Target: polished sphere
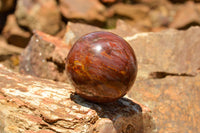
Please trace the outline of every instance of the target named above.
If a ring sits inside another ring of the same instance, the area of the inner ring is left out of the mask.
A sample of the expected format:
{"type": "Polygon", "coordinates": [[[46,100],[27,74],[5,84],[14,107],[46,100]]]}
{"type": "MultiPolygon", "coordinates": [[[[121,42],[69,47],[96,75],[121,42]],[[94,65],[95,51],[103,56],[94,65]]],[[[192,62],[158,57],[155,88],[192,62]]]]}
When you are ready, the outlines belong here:
{"type": "Polygon", "coordinates": [[[135,55],[133,50],[127,42],[122,38],[112,33],[108,32],[104,32],[94,32],[83,36],[74,44],[69,53],[66,59],[66,66],[67,74],[74,87],[77,94],[86,99],[90,101],[97,102],[111,102],[116,100],[125,95],[129,90],[133,84],[136,78],[137,70],[137,63],[135,55]]]}

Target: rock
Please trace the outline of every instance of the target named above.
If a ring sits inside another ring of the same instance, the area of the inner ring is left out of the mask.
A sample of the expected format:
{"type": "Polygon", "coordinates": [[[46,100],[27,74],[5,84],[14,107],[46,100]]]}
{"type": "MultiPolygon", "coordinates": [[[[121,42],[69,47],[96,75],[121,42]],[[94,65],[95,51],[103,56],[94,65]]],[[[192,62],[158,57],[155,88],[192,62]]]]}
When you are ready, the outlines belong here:
{"type": "Polygon", "coordinates": [[[107,30],[114,33],[122,37],[134,35],[137,33],[141,32],[139,31],[135,28],[133,27],[135,26],[130,25],[124,21],[122,20],[118,20],[116,24],[116,28],[115,29],[107,30]]]}
{"type": "Polygon", "coordinates": [[[199,91],[200,85],[199,83],[200,79],[200,75],[199,73],[196,77],[180,76],[167,76],[166,78],[158,79],[149,79],[143,80],[136,82],[133,88],[128,94],[129,96],[146,105],[152,110],[155,121],[156,126],[159,133],[174,132],[179,133],[187,131],[188,132],[196,132],[194,133],[200,132],[200,127],[198,124],[200,121],[199,116],[200,118],[200,97],[199,99],[200,89],[199,91]]]}
{"type": "Polygon", "coordinates": [[[56,0],[39,0],[35,1],[31,0],[18,0],[17,2],[17,6],[15,12],[16,17],[19,25],[28,28],[30,31],[35,30],[39,30],[49,34],[54,35],[60,30],[61,26],[61,16],[59,10],[59,9],[57,6],[56,0]]]}
{"type": "Polygon", "coordinates": [[[99,21],[104,22],[105,20],[105,15],[104,17],[103,13],[105,9],[105,8],[99,1],[99,0],[66,0],[59,0],[60,4],[59,3],[61,12],[65,18],[70,19],[81,19],[87,21],[99,21]]]}
{"type": "Polygon", "coordinates": [[[57,37],[61,39],[63,38],[66,31],[66,25],[63,21],[61,25],[61,30],[54,36],[57,37]]]}
{"type": "Polygon", "coordinates": [[[165,27],[167,28],[171,22],[174,15],[173,16],[174,12],[175,12],[170,4],[164,4],[166,5],[161,5],[156,8],[152,10],[151,11],[149,14],[150,19],[152,23],[152,28],[160,28],[165,27]]]}
{"type": "Polygon", "coordinates": [[[185,29],[193,25],[200,25],[200,20],[198,11],[196,5],[195,6],[194,2],[190,1],[188,2],[187,2],[179,8],[175,15],[173,20],[170,25],[170,28],[185,29]]]}
{"type": "Polygon", "coordinates": [[[15,4],[14,0],[0,0],[0,12],[3,12],[11,10],[14,6],[14,2],[15,4]]]}
{"type": "Polygon", "coordinates": [[[68,22],[67,26],[66,27],[66,31],[64,35],[63,40],[67,45],[72,46],[75,42],[76,41],[82,36],[88,33],[96,31],[101,31],[102,29],[97,27],[85,24],[77,23],[68,22]]]}
{"type": "Polygon", "coordinates": [[[134,2],[142,4],[147,5],[150,7],[159,7],[159,6],[164,4],[169,3],[168,0],[158,0],[160,1],[156,0],[134,0],[134,2]]]}
{"type": "Polygon", "coordinates": [[[131,45],[135,51],[136,56],[138,61],[138,74],[137,78],[140,79],[145,79],[149,77],[153,73],[165,72],[164,73],[164,75],[181,75],[194,76],[197,72],[197,71],[200,66],[200,58],[196,58],[200,56],[200,44],[199,46],[200,40],[199,38],[200,34],[200,28],[198,27],[193,27],[186,31],[169,30],[161,32],[155,33],[145,33],[137,34],[132,36],[124,37],[131,45]]]}
{"type": "Polygon", "coordinates": [[[9,45],[6,41],[4,37],[0,36],[0,63],[2,64],[8,68],[18,72],[19,70],[19,59],[20,55],[23,50],[24,49],[11,45],[9,45]]]}
{"type": "Polygon", "coordinates": [[[67,25],[65,34],[63,38],[64,42],[68,45],[71,46],[82,36],[89,33],[97,31],[107,31],[112,32],[118,35],[123,37],[124,36],[134,35],[135,34],[139,32],[131,26],[124,22],[125,21],[120,20],[116,22],[118,23],[117,24],[115,29],[107,30],[103,29],[93,26],[85,24],[77,23],[68,22],[68,25],[67,25]],[[127,32],[128,31],[130,32],[127,32]]]}
{"type": "Polygon", "coordinates": [[[133,98],[149,107],[152,111],[154,116],[157,129],[158,133],[173,132],[200,132],[200,127],[196,124],[199,123],[200,109],[199,98],[200,90],[199,92],[200,84],[199,85],[200,77],[200,59],[198,58],[200,55],[199,50],[200,52],[200,27],[194,27],[185,31],[169,30],[161,32],[155,33],[142,33],[131,36],[125,38],[131,45],[134,49],[138,62],[138,72],[137,79],[134,85],[128,94],[129,97],[133,98]]]}
{"type": "Polygon", "coordinates": [[[56,82],[39,78],[28,76],[21,75],[13,72],[0,65],[0,108],[1,106],[0,115],[0,131],[5,132],[13,133],[20,132],[30,133],[35,132],[45,132],[49,133],[58,132],[62,133],[66,132],[71,133],[86,133],[92,130],[89,129],[100,129],[101,133],[106,130],[114,132],[122,132],[126,133],[134,131],[134,132],[147,133],[153,132],[154,126],[151,115],[151,113],[148,108],[128,98],[122,98],[117,101],[112,103],[102,104],[97,104],[86,101],[75,94],[73,87],[66,83],[56,82]]]}
{"type": "Polygon", "coordinates": [[[108,13],[110,17],[118,16],[122,16],[120,17],[123,18],[124,21],[130,24],[139,30],[144,31],[145,31],[149,30],[152,24],[151,23],[149,16],[150,9],[147,5],[139,4],[137,4],[133,5],[129,4],[118,3],[114,5],[109,9],[107,15],[108,13]]]}
{"type": "Polygon", "coordinates": [[[6,21],[7,15],[10,14],[8,13],[12,11],[15,5],[15,1],[14,3],[15,0],[0,0],[0,33],[1,33],[3,28],[4,28],[6,21]]]}
{"type": "Polygon", "coordinates": [[[3,36],[7,39],[8,43],[12,44],[19,47],[23,47],[23,49],[27,45],[29,40],[30,40],[31,35],[30,32],[24,30],[19,27],[16,21],[16,17],[15,16],[11,14],[12,15],[7,16],[7,21],[5,26],[2,32],[3,36]]]}
{"type": "Polygon", "coordinates": [[[91,130],[90,128],[90,132],[93,133],[109,133],[107,132],[112,133],[117,133],[117,132],[114,126],[112,121],[110,119],[106,118],[102,118],[102,119],[97,120],[93,127],[92,128],[91,130]]]}
{"type": "Polygon", "coordinates": [[[38,77],[50,79],[58,81],[67,81],[67,79],[65,71],[65,61],[64,61],[67,55],[70,48],[70,47],[65,44],[62,40],[39,31],[35,31],[28,45],[22,54],[20,61],[20,72],[24,74],[30,74],[38,77]]]}
{"type": "Polygon", "coordinates": [[[22,52],[24,50],[22,48],[11,45],[9,45],[3,36],[0,36],[0,45],[1,43],[0,48],[0,53],[2,57],[2,55],[11,54],[18,53],[18,54],[22,52]]]}

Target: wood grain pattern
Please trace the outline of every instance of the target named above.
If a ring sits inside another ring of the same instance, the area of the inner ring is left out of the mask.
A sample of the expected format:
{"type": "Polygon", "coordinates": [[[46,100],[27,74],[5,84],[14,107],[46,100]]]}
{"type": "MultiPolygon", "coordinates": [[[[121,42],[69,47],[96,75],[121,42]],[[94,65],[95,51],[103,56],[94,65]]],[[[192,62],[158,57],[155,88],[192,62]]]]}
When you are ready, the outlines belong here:
{"type": "Polygon", "coordinates": [[[114,101],[119,98],[125,95],[133,84],[135,80],[137,72],[137,63],[135,55],[133,50],[127,42],[122,38],[112,33],[108,32],[104,32],[94,32],[86,35],[80,38],[74,45],[70,51],[66,60],[66,69],[69,76],[75,88],[77,94],[89,100],[96,102],[107,102],[114,101]]]}

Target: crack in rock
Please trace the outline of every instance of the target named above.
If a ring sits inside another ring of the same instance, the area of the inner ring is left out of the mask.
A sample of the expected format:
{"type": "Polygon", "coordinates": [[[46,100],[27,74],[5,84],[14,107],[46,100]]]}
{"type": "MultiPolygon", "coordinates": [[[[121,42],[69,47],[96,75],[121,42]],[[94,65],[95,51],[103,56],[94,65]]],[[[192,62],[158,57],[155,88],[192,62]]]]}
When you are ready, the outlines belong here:
{"type": "Polygon", "coordinates": [[[151,72],[149,75],[150,78],[159,79],[164,78],[168,76],[180,76],[191,77],[195,77],[196,75],[195,74],[181,73],[174,73],[159,71],[161,72],[151,72]]]}

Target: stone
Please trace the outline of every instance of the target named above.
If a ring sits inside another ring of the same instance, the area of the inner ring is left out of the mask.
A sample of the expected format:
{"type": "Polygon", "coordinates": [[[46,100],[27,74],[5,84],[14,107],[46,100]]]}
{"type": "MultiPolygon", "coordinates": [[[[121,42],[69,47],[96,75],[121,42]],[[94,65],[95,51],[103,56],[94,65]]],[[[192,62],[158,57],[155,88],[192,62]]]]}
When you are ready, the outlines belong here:
{"type": "Polygon", "coordinates": [[[114,126],[112,121],[110,119],[106,118],[103,118],[96,121],[96,122],[92,128],[91,130],[90,128],[90,132],[93,133],[117,133],[117,132],[114,126]]]}
{"type": "Polygon", "coordinates": [[[28,74],[39,77],[44,78],[50,79],[58,81],[67,81],[67,79],[65,71],[65,61],[64,61],[70,48],[70,47],[66,45],[63,41],[57,38],[47,34],[39,31],[35,31],[33,36],[32,36],[30,41],[28,45],[22,54],[20,60],[20,72],[24,74],[28,74]]]}
{"type": "Polygon", "coordinates": [[[182,76],[172,76],[168,75],[166,78],[141,80],[135,83],[134,88],[128,94],[128,96],[133,98],[147,106],[152,110],[153,116],[155,120],[155,124],[159,133],[174,132],[186,132],[184,131],[191,132],[196,132],[194,133],[200,132],[200,127],[198,124],[200,121],[200,100],[199,96],[200,92],[199,87],[200,89],[200,73],[194,77],[182,76]]]}
{"type": "Polygon", "coordinates": [[[8,68],[13,70],[14,71],[18,72],[19,70],[19,59],[20,55],[23,50],[22,48],[18,47],[17,47],[13,45],[8,44],[4,37],[0,36],[0,63],[7,67],[8,68]]]}
{"type": "Polygon", "coordinates": [[[139,31],[133,28],[134,27],[130,25],[121,20],[118,20],[115,29],[108,30],[102,29],[98,27],[93,26],[85,24],[69,22],[68,23],[66,27],[66,31],[64,36],[63,39],[66,44],[70,46],[71,46],[82,36],[89,33],[97,31],[107,31],[112,32],[118,35],[123,37],[124,36],[130,36],[135,34],[139,32],[139,31]],[[127,32],[128,31],[130,32],[127,32]]]}
{"type": "Polygon", "coordinates": [[[18,24],[21,26],[25,27],[31,31],[35,30],[39,30],[46,33],[53,35],[54,35],[59,32],[59,31],[61,28],[61,17],[58,6],[57,5],[56,0],[39,0],[35,1],[31,0],[18,0],[17,3],[15,13],[17,20],[18,24]]]}
{"type": "Polygon", "coordinates": [[[67,26],[66,27],[66,31],[64,35],[63,40],[68,46],[72,46],[80,37],[88,33],[96,31],[101,31],[102,29],[97,27],[85,24],[77,23],[68,22],[67,26]]]}
{"type": "Polygon", "coordinates": [[[15,1],[14,3],[14,0],[0,0],[0,13],[3,12],[9,11],[9,10],[13,9],[15,1]]]}
{"type": "Polygon", "coordinates": [[[4,28],[6,21],[7,16],[9,13],[10,11],[11,13],[14,8],[15,4],[14,0],[0,0],[0,33],[1,33],[3,28],[4,28]]]}
{"type": "Polygon", "coordinates": [[[6,24],[2,32],[3,36],[5,37],[9,44],[10,44],[20,47],[25,48],[27,45],[30,39],[31,35],[31,33],[20,28],[17,23],[16,21],[16,17],[12,14],[10,15],[8,15],[7,18],[6,24]]]}
{"type": "Polygon", "coordinates": [[[0,108],[1,106],[0,115],[0,131],[5,132],[14,133],[18,132],[31,133],[38,133],[42,132],[51,133],[55,132],[66,133],[87,133],[96,129],[102,133],[106,130],[112,131],[112,133],[117,132],[122,132],[126,133],[134,131],[134,132],[147,133],[153,132],[155,128],[151,115],[151,111],[146,107],[129,98],[122,98],[115,102],[106,104],[97,104],[90,102],[84,100],[74,93],[74,89],[70,84],[52,81],[34,77],[22,75],[18,73],[15,73],[9,70],[2,65],[0,65],[0,108]]]}
{"type": "Polygon", "coordinates": [[[190,1],[188,2],[185,3],[185,4],[178,8],[178,9],[175,16],[174,16],[173,20],[169,26],[171,28],[183,29],[187,29],[189,27],[193,25],[200,25],[200,21],[199,14],[197,8],[197,6],[193,3],[195,2],[190,1]]]}
{"type": "Polygon", "coordinates": [[[163,75],[171,75],[169,74],[193,76],[197,73],[197,71],[200,66],[200,59],[196,57],[200,57],[200,45],[198,45],[200,42],[199,35],[200,37],[200,28],[198,27],[193,27],[186,31],[182,31],[172,30],[172,29],[161,32],[153,33],[140,33],[132,36],[128,36],[124,37],[129,43],[133,48],[135,51],[138,63],[138,72],[137,79],[145,79],[149,77],[151,77],[151,73],[167,72],[163,75]]]}
{"type": "Polygon", "coordinates": [[[105,11],[105,7],[99,2],[99,0],[66,0],[59,0],[60,4],[59,3],[61,12],[66,19],[81,19],[87,21],[98,21],[103,22],[105,21],[105,17],[103,13],[105,11]]]}
{"type": "Polygon", "coordinates": [[[196,123],[199,123],[200,109],[199,98],[200,90],[199,92],[200,84],[199,85],[200,77],[200,59],[198,58],[200,55],[199,50],[200,52],[200,27],[193,27],[185,31],[172,30],[172,29],[160,32],[154,33],[141,33],[128,37],[124,37],[131,45],[134,48],[138,63],[138,73],[135,84],[131,89],[128,94],[129,97],[133,98],[149,107],[152,110],[156,125],[157,131],[161,133],[170,132],[200,132],[200,126],[196,123]]]}
{"type": "Polygon", "coordinates": [[[153,29],[157,28],[161,28],[163,27],[167,28],[171,22],[174,15],[173,15],[175,11],[174,10],[172,5],[168,3],[164,3],[166,4],[161,5],[154,9],[153,9],[149,12],[149,16],[152,23],[152,27],[153,29]]]}
{"type": "Polygon", "coordinates": [[[109,9],[107,13],[108,15],[109,13],[109,17],[120,16],[122,17],[120,18],[124,18],[123,20],[133,26],[140,31],[149,31],[151,27],[152,24],[149,17],[150,8],[146,5],[140,4],[133,4],[135,5],[128,4],[118,3],[109,8],[109,9]]]}
{"type": "Polygon", "coordinates": [[[124,96],[129,90],[134,83],[137,73],[137,63],[134,51],[126,41],[122,38],[117,35],[110,32],[99,31],[97,32],[93,32],[81,37],[73,46],[67,56],[65,66],[67,74],[71,82],[75,88],[77,94],[86,99],[96,102],[112,102],[124,96]]]}
{"type": "Polygon", "coordinates": [[[129,24],[124,21],[119,19],[119,20],[116,21],[116,27],[113,29],[107,30],[114,33],[122,37],[134,35],[137,33],[141,32],[138,30],[133,26],[129,24]]]}

